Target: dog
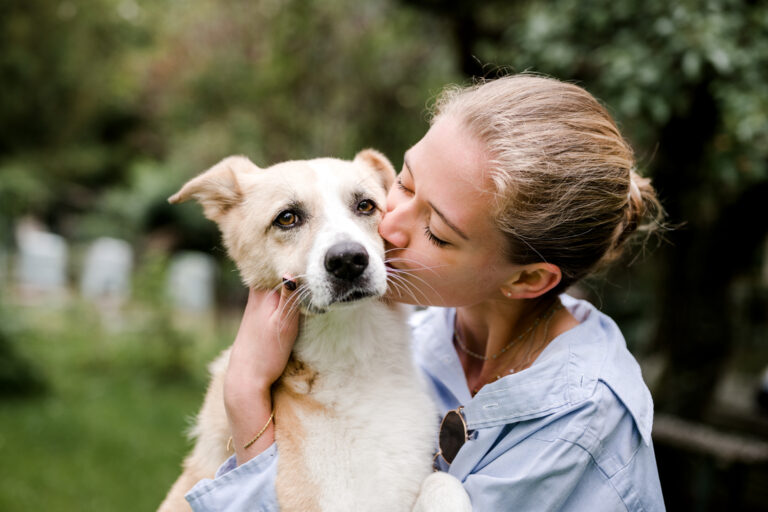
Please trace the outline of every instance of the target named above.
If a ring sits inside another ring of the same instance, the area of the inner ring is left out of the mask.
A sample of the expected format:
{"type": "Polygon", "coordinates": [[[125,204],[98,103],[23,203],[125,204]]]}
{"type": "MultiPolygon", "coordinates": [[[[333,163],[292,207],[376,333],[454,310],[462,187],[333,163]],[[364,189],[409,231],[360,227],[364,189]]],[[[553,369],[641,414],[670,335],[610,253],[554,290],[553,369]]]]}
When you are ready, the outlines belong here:
{"type": "MultiPolygon", "coordinates": [[[[284,274],[296,275],[297,287],[289,304],[300,309],[303,321],[287,368],[273,388],[275,436],[279,452],[276,491],[281,511],[470,512],[470,501],[460,482],[446,473],[432,472],[438,416],[425,384],[411,361],[410,336],[404,308],[384,300],[390,271],[385,263],[385,249],[377,227],[384,213],[387,189],[394,183],[395,170],[383,154],[369,148],[358,153],[352,161],[329,158],[283,162],[262,170],[243,156],[229,157],[184,185],[169,201],[176,204],[194,197],[202,206],[205,216],[218,224],[224,243],[246,286],[262,290],[280,289],[284,274]]],[[[213,478],[218,467],[232,454],[226,449],[230,433],[223,403],[223,382],[229,354],[227,350],[211,366],[211,382],[192,433],[197,443],[183,464],[183,471],[160,507],[161,512],[190,510],[183,495],[202,478],[213,478]]]]}

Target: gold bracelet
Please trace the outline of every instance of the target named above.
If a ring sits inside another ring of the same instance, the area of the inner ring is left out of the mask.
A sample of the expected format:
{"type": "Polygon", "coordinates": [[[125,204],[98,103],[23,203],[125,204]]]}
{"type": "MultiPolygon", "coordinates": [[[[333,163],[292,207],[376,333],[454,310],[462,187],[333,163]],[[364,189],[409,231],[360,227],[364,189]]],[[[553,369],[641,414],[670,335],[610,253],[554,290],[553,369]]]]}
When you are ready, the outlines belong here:
{"type": "MultiPolygon", "coordinates": [[[[274,418],[274,410],[270,416],[270,417],[265,425],[257,435],[250,441],[244,446],[244,450],[248,448],[260,438],[266,430],[270,423],[274,418]]],[[[228,452],[233,452],[233,438],[230,436],[227,443],[226,450],[228,452]]]]}
{"type": "Polygon", "coordinates": [[[250,440],[249,442],[244,445],[243,450],[247,449],[257,441],[264,433],[274,418],[274,410],[273,410],[268,420],[262,429],[257,433],[255,437],[250,440]]]}

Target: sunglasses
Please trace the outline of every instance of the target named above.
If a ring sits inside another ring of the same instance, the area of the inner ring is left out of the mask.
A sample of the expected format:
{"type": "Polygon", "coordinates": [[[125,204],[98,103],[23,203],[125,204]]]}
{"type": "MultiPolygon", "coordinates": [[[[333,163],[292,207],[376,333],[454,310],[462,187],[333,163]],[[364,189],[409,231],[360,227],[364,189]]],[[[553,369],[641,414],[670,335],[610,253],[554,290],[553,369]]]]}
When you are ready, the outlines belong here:
{"type": "Polygon", "coordinates": [[[461,411],[464,407],[458,407],[457,409],[448,411],[442,420],[439,432],[438,444],[439,450],[435,455],[433,461],[433,466],[437,471],[437,461],[439,455],[447,464],[451,464],[461,448],[469,438],[470,431],[468,429],[461,411]]]}

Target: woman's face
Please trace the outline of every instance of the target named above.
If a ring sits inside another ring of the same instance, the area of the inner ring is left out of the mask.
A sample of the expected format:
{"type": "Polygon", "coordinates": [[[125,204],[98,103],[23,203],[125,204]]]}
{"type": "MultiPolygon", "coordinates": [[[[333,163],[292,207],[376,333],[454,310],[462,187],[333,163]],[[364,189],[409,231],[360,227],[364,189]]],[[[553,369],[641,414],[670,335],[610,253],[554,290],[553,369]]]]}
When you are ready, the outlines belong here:
{"type": "Polygon", "coordinates": [[[403,169],[387,197],[386,212],[378,230],[386,242],[388,263],[393,269],[387,296],[396,301],[420,305],[467,306],[494,298],[503,298],[499,288],[514,272],[517,267],[507,262],[503,254],[504,238],[494,224],[491,212],[493,185],[487,174],[487,160],[482,144],[460,123],[450,117],[442,117],[433,125],[422,139],[405,154],[403,169]]]}

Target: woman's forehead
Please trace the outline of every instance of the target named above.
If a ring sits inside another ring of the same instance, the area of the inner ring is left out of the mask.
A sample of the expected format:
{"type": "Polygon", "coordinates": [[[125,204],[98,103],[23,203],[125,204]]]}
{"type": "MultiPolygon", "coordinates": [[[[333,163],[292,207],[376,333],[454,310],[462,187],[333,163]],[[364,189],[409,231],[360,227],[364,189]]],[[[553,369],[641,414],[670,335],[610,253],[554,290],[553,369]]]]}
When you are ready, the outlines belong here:
{"type": "Polygon", "coordinates": [[[485,236],[493,226],[491,215],[494,202],[493,183],[487,172],[487,159],[482,144],[464,125],[449,117],[439,119],[419,142],[405,154],[406,166],[413,175],[417,188],[421,187],[426,199],[436,207],[455,224],[472,238],[472,234],[485,236]]]}

